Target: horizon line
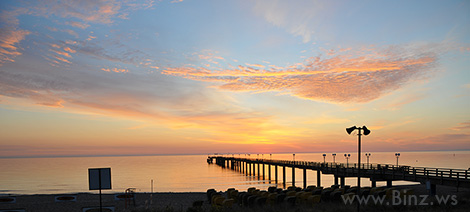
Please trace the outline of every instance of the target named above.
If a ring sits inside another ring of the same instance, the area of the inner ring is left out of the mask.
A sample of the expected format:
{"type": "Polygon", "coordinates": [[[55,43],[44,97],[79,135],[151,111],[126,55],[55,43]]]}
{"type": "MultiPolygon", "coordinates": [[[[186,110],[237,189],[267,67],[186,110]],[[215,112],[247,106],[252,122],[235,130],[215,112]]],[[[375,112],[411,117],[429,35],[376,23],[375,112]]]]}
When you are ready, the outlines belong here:
{"type": "MultiPolygon", "coordinates": [[[[20,156],[0,156],[0,159],[11,159],[34,158],[61,158],[84,157],[127,157],[150,156],[180,156],[201,155],[218,155],[235,154],[233,155],[240,154],[251,154],[249,155],[258,154],[299,154],[322,153],[337,153],[335,152],[286,152],[264,153],[240,153],[235,153],[182,153],[160,154],[122,154],[100,155],[42,155],[20,156]]],[[[470,149],[450,149],[448,150],[415,150],[393,151],[373,151],[376,152],[434,152],[457,151],[470,151],[470,149]]],[[[357,153],[355,150],[352,154],[357,153]]]]}

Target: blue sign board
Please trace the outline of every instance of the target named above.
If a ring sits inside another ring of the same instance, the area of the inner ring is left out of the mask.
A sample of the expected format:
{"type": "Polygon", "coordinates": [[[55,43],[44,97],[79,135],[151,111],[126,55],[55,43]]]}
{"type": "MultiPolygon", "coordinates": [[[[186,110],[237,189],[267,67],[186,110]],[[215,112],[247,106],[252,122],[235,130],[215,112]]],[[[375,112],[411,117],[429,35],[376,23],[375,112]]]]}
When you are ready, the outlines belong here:
{"type": "Polygon", "coordinates": [[[89,170],[88,168],[89,180],[89,190],[95,190],[112,189],[111,184],[111,168],[90,168],[89,170]]]}

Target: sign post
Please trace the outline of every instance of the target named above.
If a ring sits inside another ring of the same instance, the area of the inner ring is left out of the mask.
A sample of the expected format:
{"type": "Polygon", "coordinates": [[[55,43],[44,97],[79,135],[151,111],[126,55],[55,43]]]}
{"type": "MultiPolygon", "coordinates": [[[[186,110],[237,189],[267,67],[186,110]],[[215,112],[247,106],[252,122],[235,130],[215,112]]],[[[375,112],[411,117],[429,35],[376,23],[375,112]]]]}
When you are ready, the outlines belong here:
{"type": "Polygon", "coordinates": [[[89,190],[99,190],[100,204],[100,212],[102,212],[102,203],[101,190],[104,189],[112,189],[111,184],[111,168],[90,168],[88,169],[89,181],[89,190]]]}

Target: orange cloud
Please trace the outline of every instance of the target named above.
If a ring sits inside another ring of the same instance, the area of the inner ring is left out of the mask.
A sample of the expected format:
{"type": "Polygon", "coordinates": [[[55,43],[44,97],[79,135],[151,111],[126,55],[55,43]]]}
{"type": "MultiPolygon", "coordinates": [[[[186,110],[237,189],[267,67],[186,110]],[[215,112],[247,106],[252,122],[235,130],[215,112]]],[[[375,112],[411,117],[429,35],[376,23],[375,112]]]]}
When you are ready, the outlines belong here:
{"type": "Polygon", "coordinates": [[[66,57],[71,58],[71,55],[69,53],[55,50],[53,49],[51,49],[49,50],[59,55],[65,56],[66,57]]]}
{"type": "Polygon", "coordinates": [[[76,50],[74,50],[68,47],[64,47],[64,50],[71,53],[76,53],[76,50]]]}
{"type": "Polygon", "coordinates": [[[453,127],[450,129],[458,131],[462,130],[466,130],[470,129],[470,121],[466,121],[468,122],[459,123],[458,126],[453,127]]]}
{"type": "Polygon", "coordinates": [[[265,66],[260,64],[250,64],[246,63],[247,66],[250,66],[260,68],[265,68],[265,66]]]}
{"type": "Polygon", "coordinates": [[[20,55],[21,55],[16,45],[20,43],[23,39],[24,40],[26,35],[30,34],[30,32],[25,30],[21,30],[12,28],[3,28],[5,29],[0,29],[0,66],[6,62],[14,62],[14,58],[20,55]]]}
{"type": "Polygon", "coordinates": [[[68,60],[64,58],[57,56],[53,56],[56,60],[70,64],[71,62],[68,60]]]}
{"type": "Polygon", "coordinates": [[[356,55],[338,55],[326,58],[316,57],[311,57],[304,62],[285,67],[269,66],[277,69],[256,69],[264,66],[255,64],[239,65],[237,69],[211,70],[204,68],[190,68],[186,67],[172,68],[167,68],[162,71],[163,74],[178,76],[194,80],[223,83],[218,88],[234,91],[243,91],[264,92],[271,91],[286,92],[297,97],[321,101],[338,102],[367,102],[378,98],[386,93],[397,89],[410,80],[423,76],[433,68],[436,61],[438,52],[427,52],[423,50],[414,54],[410,54],[408,49],[400,49],[393,46],[378,53],[372,54],[368,52],[356,55]]]}
{"type": "Polygon", "coordinates": [[[66,23],[69,24],[71,26],[83,29],[85,29],[90,26],[89,24],[77,22],[73,21],[68,22],[66,23]]]}
{"type": "Polygon", "coordinates": [[[128,73],[129,71],[126,69],[121,69],[115,68],[111,69],[107,68],[104,68],[100,69],[106,72],[124,73],[128,73]]]}

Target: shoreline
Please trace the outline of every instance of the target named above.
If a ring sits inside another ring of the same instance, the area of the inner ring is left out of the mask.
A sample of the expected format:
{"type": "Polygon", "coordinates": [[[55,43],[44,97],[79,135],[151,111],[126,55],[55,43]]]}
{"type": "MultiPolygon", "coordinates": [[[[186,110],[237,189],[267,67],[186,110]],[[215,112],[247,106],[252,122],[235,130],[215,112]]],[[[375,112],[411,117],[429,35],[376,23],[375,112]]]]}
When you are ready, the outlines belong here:
{"type": "MultiPolygon", "coordinates": [[[[124,193],[112,193],[102,194],[102,201],[103,207],[111,206],[114,207],[114,211],[134,211],[130,209],[141,208],[139,209],[152,208],[158,211],[162,210],[177,211],[186,211],[197,201],[203,202],[203,208],[209,211],[211,206],[208,202],[206,192],[161,192],[155,193],[135,192],[135,207],[133,204],[134,202],[128,199],[129,208],[126,210],[126,203],[125,199],[115,198],[124,193]]],[[[1,198],[12,197],[16,200],[12,203],[0,202],[0,211],[5,210],[18,210],[41,212],[81,211],[85,208],[94,207],[99,207],[99,194],[95,193],[88,192],[84,193],[50,194],[14,195],[0,195],[1,198]],[[60,196],[64,197],[65,201],[56,200],[60,196]]],[[[461,199],[470,200],[470,188],[462,188],[450,187],[437,185],[437,195],[455,195],[461,199]]],[[[415,195],[426,195],[427,191],[424,185],[404,185],[400,186],[393,186],[394,188],[401,189],[406,188],[413,189],[415,195]]],[[[469,201],[461,203],[467,205],[469,201]]]]}

